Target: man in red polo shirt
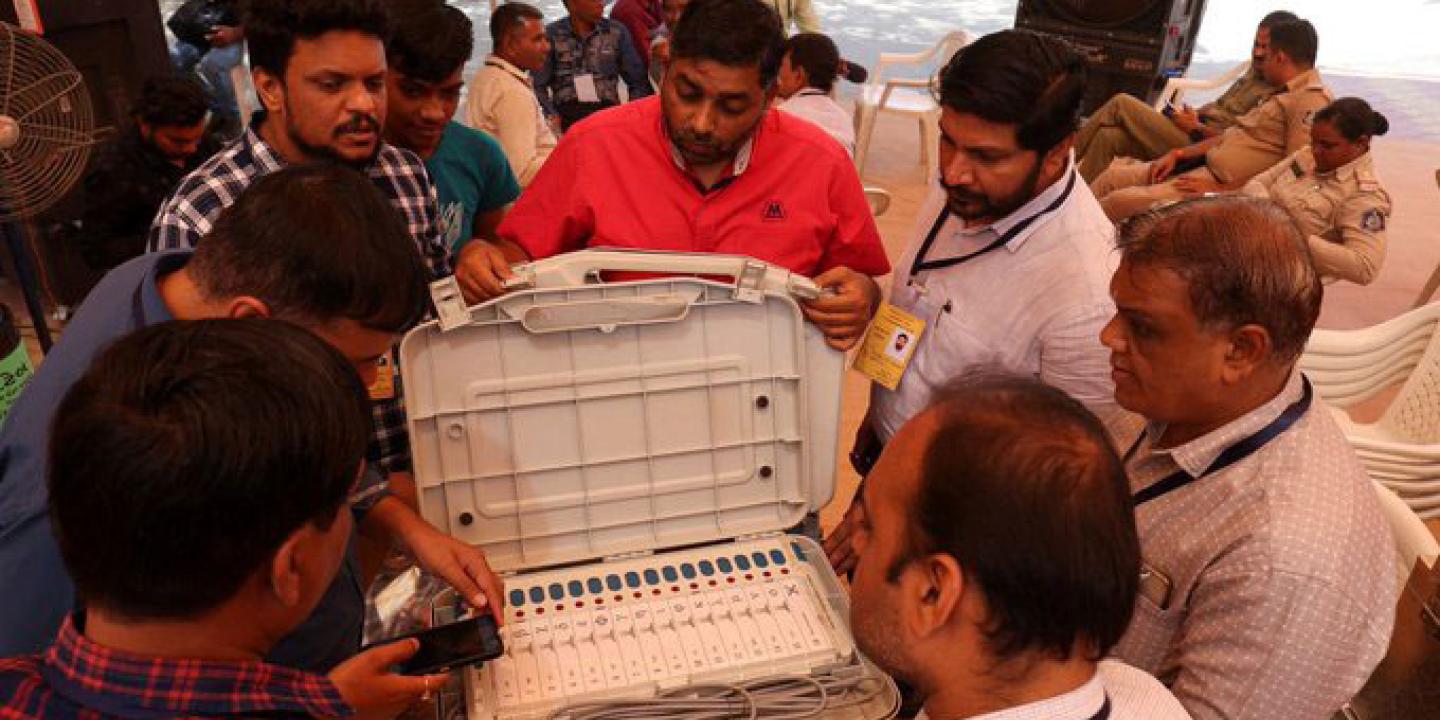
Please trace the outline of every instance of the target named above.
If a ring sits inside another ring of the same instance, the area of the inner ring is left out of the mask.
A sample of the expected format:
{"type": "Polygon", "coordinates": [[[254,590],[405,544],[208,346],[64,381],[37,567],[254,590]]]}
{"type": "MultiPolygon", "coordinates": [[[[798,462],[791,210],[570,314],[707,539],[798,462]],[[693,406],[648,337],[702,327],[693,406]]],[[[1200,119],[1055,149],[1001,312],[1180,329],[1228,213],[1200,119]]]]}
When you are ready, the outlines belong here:
{"type": "Polygon", "coordinates": [[[498,229],[499,242],[483,246],[488,262],[472,262],[455,274],[468,296],[491,297],[502,293],[510,264],[593,246],[748,255],[811,277],[830,292],[804,306],[805,315],[820,327],[833,347],[847,348],[859,340],[880,297],[873,277],[889,272],[889,264],[854,167],[843,147],[810,123],[769,108],[784,42],[777,17],[758,0],[697,0],[690,5],[672,36],[672,58],[658,96],[602,112],[571,129],[498,229]]]}

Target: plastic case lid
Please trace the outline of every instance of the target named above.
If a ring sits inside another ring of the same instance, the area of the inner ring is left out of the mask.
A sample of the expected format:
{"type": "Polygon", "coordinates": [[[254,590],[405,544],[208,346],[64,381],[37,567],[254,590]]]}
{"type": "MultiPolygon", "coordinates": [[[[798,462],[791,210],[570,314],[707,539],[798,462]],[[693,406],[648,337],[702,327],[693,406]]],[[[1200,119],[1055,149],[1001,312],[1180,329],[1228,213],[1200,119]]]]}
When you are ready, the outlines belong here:
{"type": "Polygon", "coordinates": [[[843,354],[828,348],[817,328],[804,321],[793,295],[818,292],[807,280],[749,258],[588,250],[524,266],[520,276],[533,287],[466,309],[453,284],[436,283],[440,318],[410,331],[400,349],[415,474],[423,517],[459,539],[483,547],[496,571],[517,571],[784,530],[828,502],[833,492],[843,354]],[[690,277],[589,284],[583,279],[612,270],[666,271],[734,277],[733,283],[690,277]]]}

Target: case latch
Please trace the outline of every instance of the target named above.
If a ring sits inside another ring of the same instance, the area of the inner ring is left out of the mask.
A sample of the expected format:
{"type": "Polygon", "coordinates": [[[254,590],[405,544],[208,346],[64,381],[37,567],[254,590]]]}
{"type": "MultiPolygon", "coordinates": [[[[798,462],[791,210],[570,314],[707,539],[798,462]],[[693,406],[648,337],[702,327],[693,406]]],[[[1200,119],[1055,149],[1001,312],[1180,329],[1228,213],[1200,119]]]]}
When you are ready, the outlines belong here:
{"type": "Polygon", "coordinates": [[[762,262],[751,260],[747,260],[744,264],[739,275],[736,279],[734,298],[739,301],[754,304],[761,303],[765,295],[763,290],[765,277],[768,271],[768,266],[762,262]]]}
{"type": "Polygon", "coordinates": [[[438,315],[439,324],[442,332],[447,332],[468,324],[470,320],[470,315],[457,280],[453,275],[442,279],[434,281],[430,284],[430,293],[438,315]]]}

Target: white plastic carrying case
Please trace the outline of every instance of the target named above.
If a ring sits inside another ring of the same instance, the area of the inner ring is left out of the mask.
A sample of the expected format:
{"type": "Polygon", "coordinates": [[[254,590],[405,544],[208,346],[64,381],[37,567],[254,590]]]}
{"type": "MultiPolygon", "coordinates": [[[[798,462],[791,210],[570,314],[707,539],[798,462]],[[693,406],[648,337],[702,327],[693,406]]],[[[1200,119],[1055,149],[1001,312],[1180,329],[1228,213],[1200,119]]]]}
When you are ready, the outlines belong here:
{"type": "Polygon", "coordinates": [[[848,598],[816,542],[783,532],[829,502],[833,492],[843,355],[827,347],[818,329],[803,320],[796,297],[816,297],[820,291],[807,279],[753,258],[590,249],[518,267],[513,293],[467,308],[452,278],[432,288],[440,318],[413,329],[401,343],[401,366],[422,515],[435,526],[486,550],[489,562],[506,580],[505,657],[466,671],[466,708],[470,718],[541,718],[565,708],[653,698],[691,686],[730,686],[776,675],[806,676],[801,685],[826,685],[823,717],[869,720],[893,716],[898,700],[893,684],[858,654],[848,629],[848,598]],[[602,273],[671,273],[662,279],[601,283],[602,273]]]}

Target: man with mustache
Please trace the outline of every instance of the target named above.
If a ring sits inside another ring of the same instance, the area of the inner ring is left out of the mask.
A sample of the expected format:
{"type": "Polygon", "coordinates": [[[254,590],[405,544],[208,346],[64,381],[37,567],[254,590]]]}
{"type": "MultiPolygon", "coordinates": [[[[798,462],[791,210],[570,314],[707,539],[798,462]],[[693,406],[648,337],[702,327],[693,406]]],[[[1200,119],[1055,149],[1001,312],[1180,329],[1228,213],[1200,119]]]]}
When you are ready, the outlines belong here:
{"type": "MultiPolygon", "coordinates": [[[[1107,357],[1097,334],[1114,310],[1106,288],[1114,264],[1113,227],[1076,170],[1071,151],[1086,75],[1082,58],[1060,39],[1011,29],[984,37],[959,52],[940,73],[937,95],[941,106],[940,184],[921,211],[916,236],[902,256],[888,302],[923,328],[895,389],[873,384],[869,412],[858,434],[851,460],[862,477],[899,427],[930,404],[935,390],[981,366],[1033,377],[1062,390],[1094,411],[1113,436],[1128,442],[1138,424],[1115,404],[1107,357]]],[[[841,573],[854,567],[852,533],[860,503],[856,503],[825,543],[832,562],[841,573]]]]}
{"type": "MultiPolygon", "coordinates": [[[[484,243],[491,267],[466,288],[467,294],[500,295],[511,263],[596,246],[749,255],[813,278],[831,292],[802,306],[806,316],[822,330],[833,347],[848,348],[860,339],[880,297],[873,277],[889,272],[889,265],[855,169],[845,150],[811,123],[771,108],[784,44],[778,17],[758,0],[694,0],[674,29],[669,62],[658,99],[645,99],[597,114],[568,133],[499,228],[499,243],[484,243]]],[[[473,281],[462,273],[462,287],[473,281]]]]}
{"type": "MultiPolygon", "coordinates": [[[[150,230],[149,251],[195,247],[210,231],[221,210],[232,204],[259,177],[289,165],[319,160],[339,162],[362,170],[403,215],[408,229],[434,278],[450,275],[449,255],[438,234],[437,196],[419,156],[384,143],[380,134],[386,111],[386,58],[383,38],[388,37],[390,25],[383,0],[252,0],[244,18],[256,91],[265,110],[240,137],[186,177],[158,214],[150,230]]],[[[409,490],[410,453],[402,402],[393,391],[375,402],[378,451],[371,464],[409,490]]]]}
{"type": "MultiPolygon", "coordinates": [[[[150,230],[150,251],[196,247],[211,231],[223,209],[233,205],[259,178],[291,165],[317,161],[335,161],[363,171],[400,214],[433,279],[451,274],[449,254],[438,235],[437,194],[418,155],[385,143],[380,136],[387,110],[385,40],[391,25],[384,0],[249,0],[244,19],[253,78],[264,111],[238,139],[187,176],[159,212],[150,230]]],[[[366,549],[377,556],[390,548],[391,540],[408,535],[411,528],[429,527],[413,509],[416,501],[401,383],[391,361],[372,387],[374,430],[367,464],[384,478],[394,495],[379,500],[387,510],[368,523],[375,530],[366,537],[375,543],[366,549]]],[[[470,547],[456,542],[446,565],[464,575],[478,566],[470,547]]]]}

